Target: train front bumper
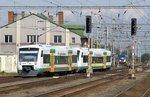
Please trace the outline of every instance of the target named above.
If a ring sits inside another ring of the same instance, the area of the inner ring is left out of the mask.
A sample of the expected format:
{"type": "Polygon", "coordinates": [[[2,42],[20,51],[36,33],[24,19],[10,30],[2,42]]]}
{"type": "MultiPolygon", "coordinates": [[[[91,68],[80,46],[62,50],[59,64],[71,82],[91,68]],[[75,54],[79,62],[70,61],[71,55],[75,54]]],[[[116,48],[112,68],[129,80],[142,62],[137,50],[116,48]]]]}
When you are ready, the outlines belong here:
{"type": "Polygon", "coordinates": [[[18,70],[18,75],[23,76],[37,76],[39,73],[39,71],[35,70],[31,70],[28,72],[22,70],[18,70]]]}

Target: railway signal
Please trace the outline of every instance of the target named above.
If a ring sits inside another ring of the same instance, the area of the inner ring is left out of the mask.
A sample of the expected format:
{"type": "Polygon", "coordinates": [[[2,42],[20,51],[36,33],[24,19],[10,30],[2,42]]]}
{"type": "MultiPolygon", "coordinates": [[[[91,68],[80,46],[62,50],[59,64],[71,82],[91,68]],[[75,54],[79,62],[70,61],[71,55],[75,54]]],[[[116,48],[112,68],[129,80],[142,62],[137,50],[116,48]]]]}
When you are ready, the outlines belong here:
{"type": "Polygon", "coordinates": [[[92,20],[91,16],[86,16],[86,33],[91,33],[92,24],[91,21],[92,20]]]}
{"type": "Polygon", "coordinates": [[[137,19],[136,18],[132,18],[131,21],[131,29],[132,43],[132,68],[129,69],[130,78],[133,79],[137,78],[135,76],[135,69],[134,67],[135,63],[134,65],[135,61],[135,39],[134,39],[136,34],[137,28],[137,19]]]}
{"type": "Polygon", "coordinates": [[[136,35],[137,27],[137,19],[136,18],[132,18],[131,21],[131,36],[136,35]]]}

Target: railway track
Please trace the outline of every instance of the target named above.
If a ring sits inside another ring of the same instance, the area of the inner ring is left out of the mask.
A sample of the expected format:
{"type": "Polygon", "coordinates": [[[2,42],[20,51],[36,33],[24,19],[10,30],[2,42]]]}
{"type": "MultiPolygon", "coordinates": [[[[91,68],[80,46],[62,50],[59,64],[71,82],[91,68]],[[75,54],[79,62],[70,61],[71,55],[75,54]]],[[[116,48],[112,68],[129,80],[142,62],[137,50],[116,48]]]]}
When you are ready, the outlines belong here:
{"type": "Polygon", "coordinates": [[[34,79],[32,78],[24,78],[17,76],[1,76],[0,79],[0,84],[7,83],[9,83],[19,81],[23,81],[31,79],[34,79]]]}
{"type": "Polygon", "coordinates": [[[147,77],[141,81],[137,83],[135,83],[130,87],[122,91],[116,95],[114,96],[117,97],[130,97],[128,96],[133,97],[150,97],[150,83],[149,85],[150,79],[150,72],[147,77]]]}
{"type": "MultiPolygon", "coordinates": [[[[46,76],[38,77],[23,77],[23,78],[19,76],[1,76],[0,79],[0,86],[1,84],[10,83],[14,83],[22,81],[25,81],[20,83],[27,83],[25,82],[26,80],[28,84],[28,80],[31,80],[29,82],[39,81],[38,80],[39,79],[45,79],[43,80],[53,78],[53,77],[48,76],[44,77],[46,76]],[[35,80],[36,78],[37,80],[35,80]]],[[[115,71],[116,72],[120,70],[125,70],[128,68],[120,68],[122,69],[118,68],[120,69],[115,69],[104,71],[99,71],[95,73],[94,72],[94,76],[98,76],[96,75],[100,76],[98,75],[103,75],[107,73],[110,74],[114,72],[115,71]]],[[[70,74],[61,76],[58,77],[63,77],[74,76],[75,77],[82,74],[82,75],[86,76],[86,74],[84,73],[78,73],[74,74],[70,74]]],[[[19,82],[18,84],[20,84],[19,82]]]]}
{"type": "MultiPolygon", "coordinates": [[[[22,81],[23,83],[8,85],[4,86],[3,87],[1,83],[0,86],[0,96],[5,97],[5,96],[10,97],[12,97],[13,94],[11,93],[15,92],[17,93],[25,91],[28,93],[26,94],[24,94],[20,96],[21,97],[32,96],[43,97],[47,97],[47,94],[49,97],[49,94],[53,94],[53,96],[54,96],[59,93],[61,97],[62,96],[67,97],[72,97],[69,95],[74,95],[79,94],[82,90],[83,92],[91,89],[95,89],[98,86],[103,86],[109,83],[113,83],[115,81],[120,80],[124,78],[125,74],[127,75],[128,71],[128,68],[118,68],[120,69],[116,69],[100,72],[94,72],[94,75],[93,73],[92,78],[87,79],[85,73],[81,73],[73,75],[68,75],[59,77],[58,79],[54,79],[50,77],[46,79],[42,78],[44,80],[38,80],[40,79],[33,81],[28,82],[26,81],[22,81]],[[40,93],[33,94],[31,93],[33,92],[29,93],[31,90],[34,92],[32,93],[37,92],[32,90],[37,89],[42,90],[41,88],[44,88],[43,92],[41,90],[40,93]],[[81,83],[80,81],[78,82],[78,80],[83,80],[81,81],[86,82],[87,80],[87,83],[81,83]],[[72,84],[71,83],[75,85],[68,87],[68,84],[72,84]],[[59,85],[64,85],[61,87],[59,87],[59,85]],[[44,86],[45,87],[47,88],[45,90],[44,86]],[[80,83],[78,84],[74,84],[76,83],[80,83]],[[7,95],[11,94],[10,95],[10,96],[7,95]],[[75,82],[76,80],[77,82],[75,82]],[[70,93],[69,91],[70,89],[70,93]],[[59,88],[56,88],[57,87],[59,88]],[[63,93],[65,94],[62,94],[63,93]],[[23,96],[24,95],[26,96],[23,96]]],[[[2,84],[4,85],[6,83],[2,84]]],[[[18,95],[17,96],[19,97],[18,95]]]]}
{"type": "Polygon", "coordinates": [[[102,86],[108,84],[108,83],[112,83],[114,81],[120,80],[127,76],[127,74],[123,74],[119,75],[121,74],[117,74],[115,75],[110,76],[103,78],[99,79],[85,83],[69,87],[68,87],[61,89],[60,89],[50,92],[35,96],[36,97],[71,97],[76,96],[81,94],[79,93],[83,93],[89,91],[98,87],[98,86],[102,86]]]}
{"type": "MultiPolygon", "coordinates": [[[[79,85],[77,85],[75,86],[62,89],[61,89],[47,93],[45,93],[34,97],[75,97],[77,96],[82,97],[78,95],[82,94],[81,95],[87,92],[88,91],[96,89],[98,87],[99,87],[112,83],[116,81],[121,80],[128,77],[128,73],[126,72],[125,74],[124,70],[125,70],[127,69],[122,70],[124,71],[117,74],[116,72],[116,75],[114,75],[104,78],[93,81],[79,85]]],[[[112,70],[115,71],[122,71],[118,69],[114,69],[116,70],[112,70]]],[[[110,72],[112,72],[111,70],[110,72]]],[[[121,95],[120,97],[122,97],[121,95]]]]}
{"type": "MultiPolygon", "coordinates": [[[[86,75],[85,73],[78,73],[80,74],[70,75],[63,76],[57,79],[49,78],[47,78],[39,80],[33,79],[36,81],[20,81],[20,83],[16,82],[13,82],[13,84],[11,83],[6,83],[0,84],[0,96],[5,96],[3,95],[7,94],[18,91],[23,90],[27,90],[33,88],[45,87],[49,86],[48,87],[60,84],[64,84],[65,82],[69,83],[76,80],[83,80],[81,79],[86,80],[86,78],[87,80],[86,75]]],[[[95,76],[98,80],[101,77],[103,77],[107,75],[111,76],[112,74],[112,72],[117,72],[115,73],[121,72],[125,72],[122,70],[118,70],[119,69],[115,70],[112,70],[104,72],[95,72],[93,75],[94,78],[95,76]]]]}
{"type": "Polygon", "coordinates": [[[76,79],[80,79],[85,78],[85,76],[77,75],[75,76],[77,77],[72,76],[60,77],[59,79],[51,78],[52,77],[46,78],[35,79],[29,80],[31,79],[24,81],[20,81],[9,83],[5,83],[0,85],[0,94],[4,94],[20,90],[33,88],[35,87],[50,86],[55,84],[59,84],[64,82],[67,81],[69,82],[70,81],[74,80],[76,77],[76,79]]]}

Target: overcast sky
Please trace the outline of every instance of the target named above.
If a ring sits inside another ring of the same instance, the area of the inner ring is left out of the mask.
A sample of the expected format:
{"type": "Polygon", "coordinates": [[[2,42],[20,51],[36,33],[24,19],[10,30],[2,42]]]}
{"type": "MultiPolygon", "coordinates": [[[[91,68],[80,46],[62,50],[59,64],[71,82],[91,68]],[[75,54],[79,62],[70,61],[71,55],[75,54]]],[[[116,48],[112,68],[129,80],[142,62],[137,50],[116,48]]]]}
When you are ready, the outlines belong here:
{"type": "MultiPolygon", "coordinates": [[[[65,23],[76,24],[85,24],[85,16],[88,15],[92,15],[93,19],[93,22],[98,22],[101,20],[96,20],[100,18],[100,15],[105,21],[111,23],[114,17],[118,22],[123,21],[129,23],[131,18],[135,17],[136,18],[141,22],[149,22],[150,12],[149,10],[150,8],[144,9],[140,9],[136,8],[132,9],[102,9],[104,8],[94,9],[91,8],[87,9],[81,9],[83,8],[77,9],[73,8],[67,9],[67,10],[60,7],[61,8],[53,9],[54,8],[42,9],[42,8],[37,10],[36,8],[29,8],[23,9],[15,8],[9,8],[7,9],[3,7],[1,7],[0,10],[0,25],[4,23],[2,22],[6,22],[7,19],[3,19],[5,15],[6,18],[7,16],[7,11],[10,10],[17,12],[24,10],[26,11],[26,13],[32,12],[33,13],[42,13],[46,10],[47,11],[43,14],[47,15],[48,13],[48,12],[56,18],[55,16],[58,11],[64,11],[65,23]],[[99,12],[100,10],[100,14],[99,12]]],[[[0,0],[0,6],[40,6],[125,6],[130,5],[134,7],[134,6],[139,5],[146,5],[150,4],[150,0],[0,0]]]]}
{"type": "MultiPolygon", "coordinates": [[[[121,28],[123,33],[129,33],[124,35],[130,35],[130,28],[131,18],[137,18],[137,23],[140,24],[146,24],[147,26],[138,25],[138,31],[146,36],[146,35],[150,34],[149,30],[150,18],[150,7],[144,8],[139,8],[135,6],[150,6],[150,0],[0,0],[0,6],[56,6],[55,8],[51,7],[53,8],[20,8],[12,7],[10,8],[0,7],[0,26],[7,24],[7,14],[10,10],[15,12],[16,13],[23,11],[24,11],[28,14],[30,13],[28,12],[37,13],[42,13],[46,15],[48,15],[48,13],[51,15],[53,15],[55,20],[57,21],[57,14],[55,14],[59,11],[64,11],[64,16],[65,24],[81,24],[85,25],[85,18],[87,15],[91,15],[92,17],[92,21],[94,26],[100,25],[100,23],[107,24],[113,24],[113,20],[115,19],[116,26],[118,27],[117,29],[121,28]],[[90,8],[86,9],[82,8],[82,6],[126,6],[129,5],[134,7],[129,9],[127,8],[123,9],[117,8],[119,9],[109,8],[101,8],[101,7],[97,9],[90,8]],[[74,8],[64,9],[60,6],[79,6],[79,8],[78,9],[74,8]],[[128,26],[121,25],[124,23],[128,24],[128,26]],[[128,31],[128,32],[126,31],[127,29],[128,31]]],[[[107,25],[108,29],[112,29],[112,25],[107,25]]],[[[121,32],[122,31],[118,30],[122,37],[125,38],[121,32]]],[[[142,38],[140,39],[146,39],[146,37],[142,38]]],[[[126,49],[126,47],[123,43],[122,47],[123,45],[126,49]]]]}
{"type": "Polygon", "coordinates": [[[62,5],[68,5],[66,6],[71,5],[69,6],[78,5],[98,5],[102,6],[111,5],[118,5],[116,6],[120,5],[121,6],[131,4],[132,1],[133,4],[140,5],[146,5],[150,4],[150,0],[0,0],[0,5],[52,5],[50,4],[55,5],[53,4],[62,5]]]}
{"type": "MultiPolygon", "coordinates": [[[[69,6],[76,5],[124,5],[129,4],[129,1],[127,0],[0,0],[0,5],[15,5],[13,4],[18,5],[47,5],[51,4],[51,2],[55,4],[62,5],[71,5],[69,6]]],[[[135,2],[138,0],[131,0],[135,2]]]]}

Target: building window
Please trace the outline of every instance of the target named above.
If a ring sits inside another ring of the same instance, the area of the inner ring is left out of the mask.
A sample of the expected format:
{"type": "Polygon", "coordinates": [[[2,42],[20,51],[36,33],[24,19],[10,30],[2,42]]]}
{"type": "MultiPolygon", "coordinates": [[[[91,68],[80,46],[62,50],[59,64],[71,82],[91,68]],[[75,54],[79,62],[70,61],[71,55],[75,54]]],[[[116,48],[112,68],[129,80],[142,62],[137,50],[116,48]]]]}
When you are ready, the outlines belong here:
{"type": "Polygon", "coordinates": [[[62,36],[60,35],[55,35],[54,38],[54,43],[61,43],[62,41],[62,36]]]}
{"type": "Polygon", "coordinates": [[[72,37],[72,43],[75,43],[75,37],[72,37]]]}
{"type": "MultiPolygon", "coordinates": [[[[27,42],[30,43],[35,43],[36,41],[36,35],[27,35],[27,42]]],[[[37,37],[37,43],[39,41],[39,37],[37,37]]]]}
{"type": "Polygon", "coordinates": [[[5,35],[5,43],[12,43],[12,35],[5,35]]]}

